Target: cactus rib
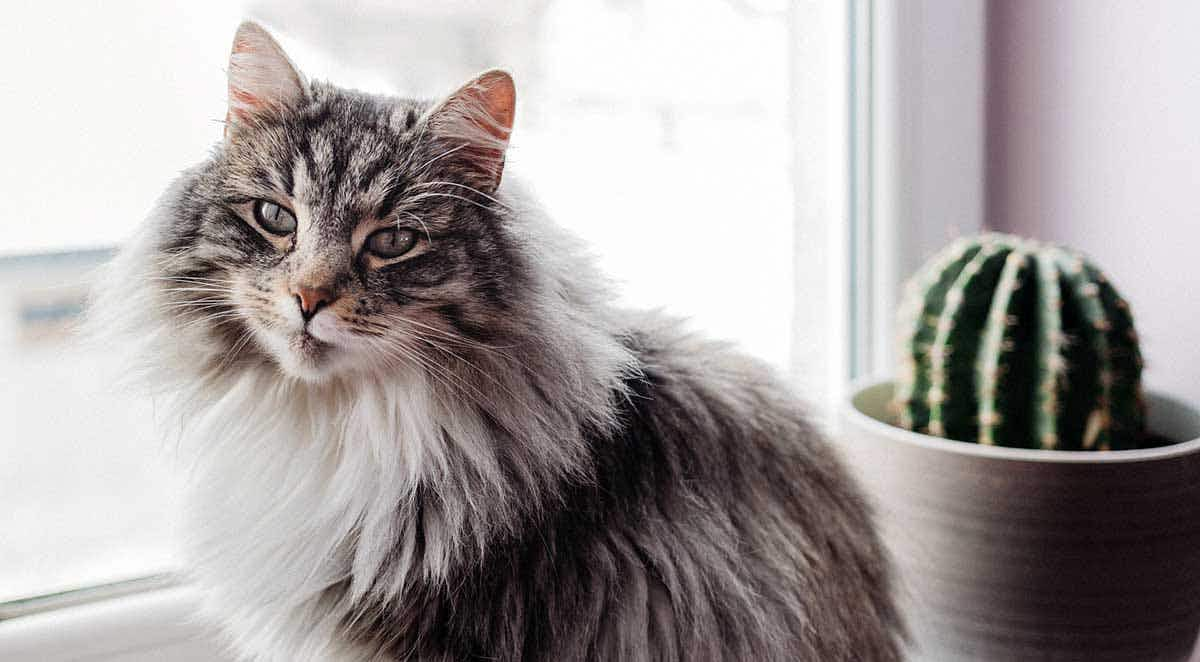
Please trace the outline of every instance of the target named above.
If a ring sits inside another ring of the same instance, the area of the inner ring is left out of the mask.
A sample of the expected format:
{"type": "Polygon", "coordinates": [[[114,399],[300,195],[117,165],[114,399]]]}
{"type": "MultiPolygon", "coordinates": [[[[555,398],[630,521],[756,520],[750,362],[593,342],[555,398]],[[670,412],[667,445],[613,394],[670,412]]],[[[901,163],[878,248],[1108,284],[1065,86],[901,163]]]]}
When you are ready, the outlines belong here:
{"type": "Polygon", "coordinates": [[[1023,317],[1023,279],[1028,269],[1028,255],[1023,246],[1017,246],[1008,254],[993,297],[976,366],[976,395],[979,405],[979,444],[994,445],[1007,438],[1007,431],[1016,423],[1009,414],[1010,408],[1004,406],[1007,389],[1001,388],[1002,383],[1016,377],[1015,363],[1022,358],[1015,354],[1018,342],[1017,334],[1021,329],[1019,322],[1023,317]]]}
{"type": "Polygon", "coordinates": [[[944,295],[965,266],[980,248],[962,239],[940,253],[909,284],[909,294],[901,312],[903,318],[902,327],[907,331],[902,336],[898,354],[908,359],[901,366],[894,403],[901,425],[909,429],[925,430],[928,423],[928,393],[930,384],[928,379],[929,349],[934,341],[938,317],[945,303],[944,295]]]}
{"type": "Polygon", "coordinates": [[[985,315],[1008,248],[999,242],[987,242],[964,268],[946,295],[946,304],[938,320],[937,334],[930,350],[929,434],[952,438],[977,435],[977,408],[972,381],[980,335],[985,323],[985,315]]]}

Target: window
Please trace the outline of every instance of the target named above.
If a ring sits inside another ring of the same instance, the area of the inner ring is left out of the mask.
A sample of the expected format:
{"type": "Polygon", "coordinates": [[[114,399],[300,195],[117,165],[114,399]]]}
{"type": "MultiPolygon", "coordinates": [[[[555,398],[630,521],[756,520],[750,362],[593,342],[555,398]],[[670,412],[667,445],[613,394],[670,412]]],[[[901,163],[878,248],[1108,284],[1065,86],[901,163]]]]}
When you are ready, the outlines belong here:
{"type": "Polygon", "coordinates": [[[828,53],[842,45],[842,9],[772,0],[613,0],[359,3],[351,13],[332,1],[293,3],[275,0],[246,6],[239,2],[21,6],[4,8],[0,21],[13,27],[0,43],[11,74],[4,86],[11,135],[0,183],[10,220],[0,226],[0,405],[6,427],[0,438],[0,601],[165,572],[177,566],[178,486],[164,466],[155,432],[153,403],[111,392],[93,352],[69,334],[92,270],[132,231],[170,180],[220,139],[225,97],[224,65],[234,27],[244,14],[260,17],[309,76],[363,89],[426,96],[444,94],[479,70],[499,65],[513,72],[518,84],[518,120],[509,161],[559,221],[584,237],[632,306],[658,306],[693,319],[694,328],[729,340],[796,377],[810,399],[821,402],[830,392],[837,291],[828,275],[836,266],[842,209],[834,201],[842,169],[839,123],[845,97],[828,97],[828,82],[845,64],[828,53]],[[801,306],[793,307],[798,281],[806,293],[801,306]]]}
{"type": "Polygon", "coordinates": [[[0,601],[161,572],[176,566],[173,530],[177,492],[153,440],[152,409],[147,403],[116,394],[96,367],[95,351],[72,339],[70,326],[83,307],[88,273],[111,253],[104,249],[0,258],[0,421],[5,421],[0,441],[0,499],[5,504],[0,518],[0,601]]]}

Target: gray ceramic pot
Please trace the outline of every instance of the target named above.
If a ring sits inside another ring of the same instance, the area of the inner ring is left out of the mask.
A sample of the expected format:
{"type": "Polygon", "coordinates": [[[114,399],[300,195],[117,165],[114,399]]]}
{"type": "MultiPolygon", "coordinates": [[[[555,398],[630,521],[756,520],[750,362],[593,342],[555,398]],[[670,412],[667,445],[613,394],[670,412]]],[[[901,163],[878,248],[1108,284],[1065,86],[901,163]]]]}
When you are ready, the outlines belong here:
{"type": "Polygon", "coordinates": [[[860,383],[840,415],[839,445],[876,505],[882,533],[896,561],[901,599],[914,637],[911,660],[1061,661],[1181,661],[1189,658],[1200,624],[1200,411],[1159,394],[1148,397],[1152,430],[1183,443],[1156,449],[1106,452],[1039,451],[989,447],[915,434],[887,423],[886,405],[892,394],[892,383],[860,383]]]}

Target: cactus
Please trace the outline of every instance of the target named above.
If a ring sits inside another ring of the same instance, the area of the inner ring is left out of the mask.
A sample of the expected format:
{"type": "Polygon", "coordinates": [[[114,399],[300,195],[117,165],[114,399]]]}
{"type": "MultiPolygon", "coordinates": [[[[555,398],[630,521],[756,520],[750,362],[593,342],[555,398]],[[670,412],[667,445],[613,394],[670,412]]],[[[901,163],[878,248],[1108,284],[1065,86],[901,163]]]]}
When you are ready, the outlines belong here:
{"type": "Polygon", "coordinates": [[[893,404],[898,424],[912,430],[956,440],[1014,447],[1072,450],[1128,449],[1143,446],[1145,413],[1140,381],[1142,361],[1129,307],[1096,267],[1080,256],[1065,249],[1007,235],[991,234],[957,241],[935,257],[909,281],[900,311],[900,365],[893,404]]]}

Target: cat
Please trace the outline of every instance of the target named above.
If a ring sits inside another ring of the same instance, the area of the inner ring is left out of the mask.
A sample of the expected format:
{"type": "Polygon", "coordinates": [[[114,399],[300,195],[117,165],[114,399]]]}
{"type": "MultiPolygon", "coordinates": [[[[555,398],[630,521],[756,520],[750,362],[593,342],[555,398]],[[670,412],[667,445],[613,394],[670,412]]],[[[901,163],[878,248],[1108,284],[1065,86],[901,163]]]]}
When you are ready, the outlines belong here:
{"type": "Polygon", "coordinates": [[[376,96],[307,80],[263,27],[246,22],[237,29],[229,65],[229,105],[224,138],[205,161],[178,176],[134,239],[114,258],[92,302],[89,323],[132,378],[151,387],[158,411],[169,417],[190,477],[189,570],[237,656],[257,660],[569,660],[894,661],[906,635],[892,598],[890,568],[863,497],[827,443],[772,371],[723,344],[698,338],[661,313],[622,310],[578,243],[550,221],[504,167],[516,101],[513,80],[501,70],[483,73],[437,103],[376,96]]]}

